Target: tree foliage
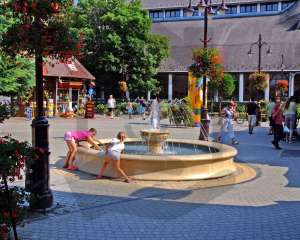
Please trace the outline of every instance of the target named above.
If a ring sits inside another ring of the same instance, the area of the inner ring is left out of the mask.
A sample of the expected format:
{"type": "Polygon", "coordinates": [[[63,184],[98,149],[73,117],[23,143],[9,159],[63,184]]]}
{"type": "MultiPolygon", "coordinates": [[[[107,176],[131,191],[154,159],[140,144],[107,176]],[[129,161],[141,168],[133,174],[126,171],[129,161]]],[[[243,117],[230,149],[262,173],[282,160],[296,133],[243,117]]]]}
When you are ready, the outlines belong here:
{"type": "MultiPolygon", "coordinates": [[[[18,55],[13,57],[8,56],[0,47],[0,94],[5,95],[12,95],[21,97],[25,95],[29,91],[32,89],[34,82],[34,67],[33,62],[18,55]]],[[[9,11],[9,9],[4,9],[2,5],[0,8],[0,42],[8,30],[13,24],[17,23],[18,19],[13,16],[12,11],[9,11]]]]}
{"type": "Polygon", "coordinates": [[[38,52],[42,52],[46,56],[50,55],[52,56],[61,55],[62,51],[70,50],[74,50],[79,38],[79,33],[76,29],[68,27],[70,26],[69,10],[72,4],[72,0],[45,0],[41,1],[31,0],[8,0],[5,5],[1,6],[2,10],[0,11],[11,11],[13,19],[12,23],[6,30],[1,40],[1,45],[5,51],[10,55],[20,54],[26,56],[32,56],[38,52]]]}
{"type": "Polygon", "coordinates": [[[151,33],[151,21],[146,10],[143,10],[139,0],[130,1],[120,0],[112,0],[108,1],[98,0],[81,0],[77,7],[74,8],[75,26],[81,29],[84,34],[84,48],[86,55],[85,64],[92,73],[96,74],[110,73],[119,75],[121,81],[124,75],[128,80],[130,92],[145,92],[148,90],[153,91],[157,90],[158,82],[154,79],[161,60],[168,56],[169,49],[168,40],[164,37],[156,35],[151,33]]]}
{"type": "Polygon", "coordinates": [[[222,81],[221,86],[218,91],[219,95],[224,99],[228,99],[231,98],[233,93],[234,93],[235,89],[235,80],[231,74],[225,73],[222,81]]]}
{"type": "Polygon", "coordinates": [[[0,51],[0,94],[5,95],[11,95],[21,97],[25,96],[29,91],[31,91],[34,85],[34,62],[23,57],[18,55],[14,57],[10,57],[4,53],[0,51]]]}

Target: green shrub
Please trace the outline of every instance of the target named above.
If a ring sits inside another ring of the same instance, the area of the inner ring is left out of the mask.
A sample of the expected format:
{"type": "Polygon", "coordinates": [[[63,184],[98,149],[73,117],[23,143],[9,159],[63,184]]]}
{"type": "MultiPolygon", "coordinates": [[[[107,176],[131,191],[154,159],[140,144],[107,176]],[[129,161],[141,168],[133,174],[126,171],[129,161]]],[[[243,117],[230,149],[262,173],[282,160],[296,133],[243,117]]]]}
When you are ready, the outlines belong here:
{"type": "Polygon", "coordinates": [[[297,104],[296,109],[296,115],[297,119],[300,119],[300,104],[297,104]]]}
{"type": "Polygon", "coordinates": [[[106,104],[98,104],[96,107],[96,112],[100,114],[106,114],[108,110],[106,104]]]}
{"type": "Polygon", "coordinates": [[[236,111],[240,113],[242,112],[246,112],[246,103],[244,103],[238,102],[237,104],[236,111]]]}
{"type": "Polygon", "coordinates": [[[5,104],[0,104],[0,122],[1,124],[4,120],[9,118],[10,116],[10,112],[8,106],[5,104]]]}
{"type": "Polygon", "coordinates": [[[121,113],[126,113],[127,111],[127,102],[121,102],[116,104],[116,109],[114,110],[121,112],[119,113],[123,112],[121,113]]]}
{"type": "Polygon", "coordinates": [[[168,103],[166,102],[164,102],[160,104],[161,118],[164,119],[168,118],[169,116],[170,107],[168,103]]]}
{"type": "Polygon", "coordinates": [[[139,104],[135,102],[133,102],[133,112],[136,113],[138,112],[139,104]]]}

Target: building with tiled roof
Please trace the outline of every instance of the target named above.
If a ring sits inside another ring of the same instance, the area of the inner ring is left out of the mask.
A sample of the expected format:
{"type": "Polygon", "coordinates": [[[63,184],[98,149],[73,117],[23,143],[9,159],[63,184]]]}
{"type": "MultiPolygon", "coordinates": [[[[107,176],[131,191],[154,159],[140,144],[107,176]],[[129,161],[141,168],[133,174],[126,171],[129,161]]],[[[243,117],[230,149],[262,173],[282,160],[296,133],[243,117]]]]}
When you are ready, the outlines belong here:
{"type": "Polygon", "coordinates": [[[59,114],[69,108],[78,108],[81,102],[85,97],[88,85],[96,79],[77,59],[71,59],[68,61],[60,61],[55,59],[47,58],[44,64],[43,69],[43,75],[45,82],[45,88],[47,91],[50,99],[52,99],[54,107],[53,110],[54,114],[59,114]]]}
{"type": "MultiPolygon", "coordinates": [[[[269,100],[270,95],[274,95],[276,82],[280,80],[288,80],[289,88],[285,95],[294,95],[295,91],[300,91],[300,1],[262,0],[224,0],[229,9],[223,15],[219,14],[214,15],[208,22],[208,35],[211,40],[208,44],[209,47],[217,47],[223,55],[225,71],[231,73],[236,79],[237,87],[235,98],[241,101],[249,100],[248,86],[249,82],[248,75],[258,69],[258,50],[254,45],[252,57],[248,56],[250,45],[258,40],[260,33],[263,40],[270,46],[271,54],[267,55],[268,49],[266,45],[262,49],[262,71],[268,72],[270,77],[269,86],[262,96],[269,100]]],[[[186,15],[189,0],[142,0],[144,8],[149,10],[149,15],[153,21],[153,32],[169,37],[171,49],[169,58],[161,63],[158,78],[161,82],[163,98],[183,97],[187,94],[188,68],[192,61],[192,49],[203,46],[200,40],[203,36],[203,16],[196,7],[200,0],[193,0],[192,5],[195,10],[192,17],[186,15]]],[[[216,6],[223,0],[212,0],[213,9],[217,10],[216,6]]]]}

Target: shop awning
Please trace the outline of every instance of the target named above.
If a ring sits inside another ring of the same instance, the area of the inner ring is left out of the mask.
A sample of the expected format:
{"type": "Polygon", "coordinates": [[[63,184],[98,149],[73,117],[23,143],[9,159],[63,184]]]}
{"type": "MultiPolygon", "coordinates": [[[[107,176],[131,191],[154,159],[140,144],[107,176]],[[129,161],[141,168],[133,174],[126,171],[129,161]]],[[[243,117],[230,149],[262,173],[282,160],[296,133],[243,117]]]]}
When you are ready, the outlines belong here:
{"type": "Polygon", "coordinates": [[[81,82],[69,81],[71,82],[59,82],[58,84],[58,88],[69,89],[69,88],[76,89],[81,89],[83,85],[83,83],[81,82]]]}
{"type": "Polygon", "coordinates": [[[77,59],[71,60],[67,62],[62,62],[48,58],[45,62],[44,66],[43,67],[43,76],[46,77],[50,77],[69,78],[80,79],[85,80],[83,79],[90,80],[94,80],[95,78],[77,59]]]}

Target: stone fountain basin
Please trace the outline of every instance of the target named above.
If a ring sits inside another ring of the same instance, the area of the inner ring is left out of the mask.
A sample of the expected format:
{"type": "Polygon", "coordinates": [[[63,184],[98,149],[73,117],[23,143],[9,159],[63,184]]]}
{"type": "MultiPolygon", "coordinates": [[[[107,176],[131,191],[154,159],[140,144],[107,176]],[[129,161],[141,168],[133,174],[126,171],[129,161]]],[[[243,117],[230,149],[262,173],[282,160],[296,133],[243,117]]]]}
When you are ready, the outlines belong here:
{"type": "MultiPolygon", "coordinates": [[[[230,146],[218,143],[204,141],[194,140],[172,139],[172,142],[187,144],[192,144],[214,148],[219,152],[188,155],[153,155],[131,154],[121,154],[121,167],[128,175],[137,180],[156,180],[160,181],[169,180],[192,180],[217,178],[229,175],[236,171],[236,167],[234,162],[234,158],[237,154],[237,150],[230,146]]],[[[104,160],[105,155],[104,151],[100,151],[89,148],[89,144],[87,142],[83,142],[79,148],[75,158],[75,163],[81,171],[92,174],[98,174],[100,168],[104,160]]],[[[120,177],[115,174],[110,165],[103,176],[115,178],[120,177]]],[[[143,141],[140,139],[132,138],[125,141],[128,142],[132,142],[143,141]]],[[[108,143],[111,139],[100,140],[104,143],[108,143]]]]}

